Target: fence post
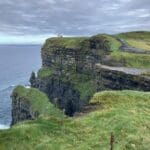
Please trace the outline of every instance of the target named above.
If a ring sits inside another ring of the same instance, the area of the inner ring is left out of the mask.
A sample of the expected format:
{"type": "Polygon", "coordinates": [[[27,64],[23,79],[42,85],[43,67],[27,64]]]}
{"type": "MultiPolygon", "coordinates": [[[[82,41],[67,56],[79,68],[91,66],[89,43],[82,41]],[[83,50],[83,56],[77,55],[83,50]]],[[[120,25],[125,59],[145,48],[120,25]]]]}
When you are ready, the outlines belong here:
{"type": "Polygon", "coordinates": [[[114,145],[115,139],[113,133],[111,133],[110,142],[110,150],[114,150],[114,145]]]}

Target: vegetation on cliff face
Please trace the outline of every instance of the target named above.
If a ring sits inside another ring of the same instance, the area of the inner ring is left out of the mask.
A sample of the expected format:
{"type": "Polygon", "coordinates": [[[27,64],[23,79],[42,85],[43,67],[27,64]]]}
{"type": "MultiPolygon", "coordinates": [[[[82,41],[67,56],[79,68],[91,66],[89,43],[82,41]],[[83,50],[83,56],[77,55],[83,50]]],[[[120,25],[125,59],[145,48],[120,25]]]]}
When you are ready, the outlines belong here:
{"type": "Polygon", "coordinates": [[[41,68],[38,72],[38,77],[42,79],[45,78],[49,77],[53,74],[53,70],[49,68],[45,67],[41,68]]]}
{"type": "MultiPolygon", "coordinates": [[[[150,128],[149,126],[150,122],[149,112],[150,100],[150,92],[124,91],[106,91],[95,94],[91,101],[92,104],[96,104],[101,106],[99,109],[81,117],[75,118],[69,119],[71,118],[60,117],[60,115],[55,115],[55,109],[56,108],[52,107],[53,111],[50,116],[40,118],[34,121],[25,121],[13,126],[10,130],[0,131],[0,148],[3,150],[13,150],[17,149],[22,150],[28,149],[29,150],[35,149],[40,150],[51,150],[89,150],[110,149],[110,136],[112,132],[114,136],[114,149],[123,150],[149,150],[150,144],[150,134],[149,136],[150,128]],[[54,116],[52,115],[54,112],[54,116]]],[[[43,104],[39,103],[39,107],[43,107],[43,104]]],[[[23,92],[25,91],[19,88],[20,92],[23,92]]],[[[33,95],[36,100],[37,98],[35,97],[40,95],[33,95]]],[[[29,95],[25,93],[24,95],[29,95]]]]}

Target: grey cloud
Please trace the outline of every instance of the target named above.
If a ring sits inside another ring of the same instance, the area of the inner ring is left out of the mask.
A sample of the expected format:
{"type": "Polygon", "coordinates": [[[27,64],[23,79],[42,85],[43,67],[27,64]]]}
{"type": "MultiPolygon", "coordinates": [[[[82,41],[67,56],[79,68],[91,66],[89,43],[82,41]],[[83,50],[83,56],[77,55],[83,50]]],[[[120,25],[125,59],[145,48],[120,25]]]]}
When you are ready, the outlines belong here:
{"type": "Polygon", "coordinates": [[[0,33],[5,33],[13,35],[35,35],[54,34],[61,33],[67,35],[88,35],[100,33],[115,33],[124,31],[137,30],[150,30],[150,1],[148,0],[102,0],[43,0],[39,1],[35,0],[0,0],[0,33]]]}

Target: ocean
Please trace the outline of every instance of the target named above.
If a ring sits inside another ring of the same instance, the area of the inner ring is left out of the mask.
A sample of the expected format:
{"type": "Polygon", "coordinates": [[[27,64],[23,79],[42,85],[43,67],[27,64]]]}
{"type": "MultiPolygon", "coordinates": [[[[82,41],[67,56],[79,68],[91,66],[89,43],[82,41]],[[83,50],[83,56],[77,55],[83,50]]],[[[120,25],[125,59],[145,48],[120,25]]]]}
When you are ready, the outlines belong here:
{"type": "Polygon", "coordinates": [[[11,100],[10,96],[12,92],[12,91],[16,85],[22,85],[26,86],[29,85],[29,79],[32,71],[37,72],[38,70],[41,66],[41,57],[40,53],[41,45],[0,45],[0,129],[7,129],[9,126],[11,122],[11,100]]]}

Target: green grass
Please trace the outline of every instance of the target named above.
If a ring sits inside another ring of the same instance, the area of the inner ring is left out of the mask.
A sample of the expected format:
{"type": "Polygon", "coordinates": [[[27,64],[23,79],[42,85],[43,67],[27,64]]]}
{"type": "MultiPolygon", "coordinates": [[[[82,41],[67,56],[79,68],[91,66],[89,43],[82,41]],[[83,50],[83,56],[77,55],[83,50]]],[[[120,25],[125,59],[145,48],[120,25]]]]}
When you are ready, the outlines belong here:
{"type": "MultiPolygon", "coordinates": [[[[110,45],[110,50],[113,51],[118,51],[121,45],[121,43],[117,40],[115,36],[111,36],[111,35],[104,34],[103,36],[109,41],[110,45]]],[[[102,35],[101,34],[101,36],[102,36],[102,35]]]]}
{"type": "Polygon", "coordinates": [[[132,32],[122,33],[118,35],[116,35],[116,36],[125,40],[126,40],[129,45],[133,47],[145,50],[150,50],[150,32],[145,32],[139,31],[141,32],[132,32]]]}
{"type": "MultiPolygon", "coordinates": [[[[150,55],[146,54],[140,54],[124,52],[121,52],[119,49],[120,46],[118,45],[116,48],[116,50],[113,50],[112,54],[111,52],[111,55],[114,61],[123,63],[126,67],[141,68],[150,68],[150,55]],[[118,48],[118,51],[117,49],[118,48]]],[[[129,45],[134,47],[137,48],[145,50],[150,50],[150,32],[144,32],[140,31],[142,32],[132,32],[122,33],[114,36],[114,37],[119,38],[121,38],[125,40],[129,45]]],[[[116,45],[116,42],[112,42],[112,45],[116,45]]]]}
{"type": "Polygon", "coordinates": [[[118,62],[122,62],[126,67],[141,68],[150,68],[150,55],[144,54],[139,54],[124,52],[116,52],[118,51],[111,53],[112,58],[116,61],[118,62]]]}
{"type": "Polygon", "coordinates": [[[43,67],[38,71],[38,77],[41,78],[45,78],[49,77],[53,74],[53,70],[49,68],[43,67]]]}
{"type": "Polygon", "coordinates": [[[150,92],[122,91],[104,91],[96,94],[90,102],[102,106],[102,108],[82,117],[69,119],[65,118],[63,120],[58,117],[51,117],[43,119],[39,119],[35,121],[27,121],[14,126],[13,128],[5,131],[0,131],[0,148],[3,150],[34,150],[74,150],[106,150],[110,149],[110,133],[112,132],[115,138],[114,149],[117,150],[149,150],[150,144],[150,115],[149,117],[150,109],[150,92]]]}
{"type": "Polygon", "coordinates": [[[142,39],[140,40],[146,39],[150,39],[150,32],[146,31],[139,31],[135,32],[129,32],[123,33],[116,35],[117,37],[127,39],[140,39],[138,40],[142,39]]]}
{"type": "Polygon", "coordinates": [[[56,47],[60,47],[70,49],[74,49],[79,47],[80,43],[84,41],[86,39],[88,39],[88,37],[59,37],[55,38],[51,38],[47,39],[45,44],[45,48],[48,47],[46,48],[50,47],[54,47],[52,46],[56,47]]]}
{"type": "Polygon", "coordinates": [[[30,103],[32,110],[38,112],[40,115],[40,117],[51,116],[51,115],[54,116],[61,116],[61,111],[53,106],[54,105],[50,103],[48,98],[45,93],[39,91],[39,90],[32,88],[26,89],[26,88],[22,86],[18,86],[14,89],[13,93],[16,93],[21,101],[26,101],[30,103]]]}
{"type": "Polygon", "coordinates": [[[145,39],[142,40],[130,39],[125,40],[127,41],[127,43],[133,47],[140,49],[146,50],[150,51],[150,39],[148,40],[143,40],[145,39]]]}

